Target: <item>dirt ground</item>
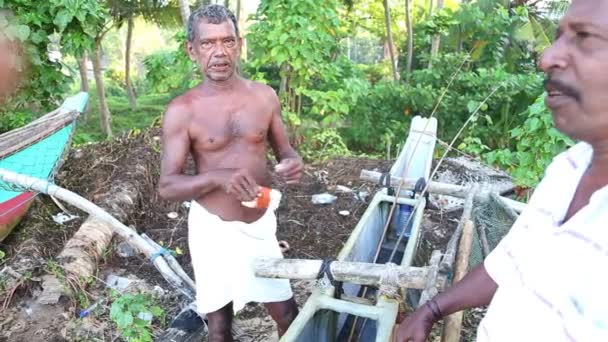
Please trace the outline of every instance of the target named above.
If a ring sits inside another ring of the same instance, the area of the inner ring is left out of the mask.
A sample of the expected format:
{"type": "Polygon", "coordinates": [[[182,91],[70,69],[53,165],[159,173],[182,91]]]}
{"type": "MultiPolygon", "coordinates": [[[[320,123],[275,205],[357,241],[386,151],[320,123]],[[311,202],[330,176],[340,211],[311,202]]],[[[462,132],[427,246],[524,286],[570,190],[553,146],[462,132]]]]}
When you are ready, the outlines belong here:
{"type": "MultiPolygon", "coordinates": [[[[148,260],[140,256],[124,257],[118,256],[115,250],[120,241],[114,239],[111,248],[99,261],[99,270],[97,276],[78,298],[65,298],[56,306],[41,306],[33,300],[39,293],[42,276],[53,269],[53,261],[64,245],[86,218],[85,214],[67,207],[81,217],[66,224],[56,224],[51,217],[61,211],[49,198],[38,196],[28,215],[19,226],[0,246],[7,256],[0,263],[0,270],[8,266],[22,277],[0,277],[0,341],[109,341],[120,340],[116,328],[109,320],[109,305],[103,280],[111,273],[142,280],[150,289],[156,286],[165,291],[160,300],[167,317],[163,322],[154,321],[154,331],[158,333],[185,303],[185,299],[174,292],[148,260]],[[95,314],[80,320],[77,315],[86,305],[101,301],[95,314]]],[[[284,193],[278,213],[278,239],[287,241],[291,247],[286,258],[321,258],[337,255],[369,203],[378,187],[358,180],[361,169],[388,171],[393,161],[358,158],[336,158],[325,162],[306,165],[301,185],[287,188],[277,183],[273,185],[284,193]],[[311,202],[311,195],[327,192],[337,195],[338,199],[331,205],[316,205],[311,202]],[[352,194],[335,192],[337,185],[346,186],[356,193],[369,194],[363,201],[352,194]],[[349,212],[348,216],[339,215],[344,210],[349,212]]],[[[187,207],[181,203],[170,203],[159,198],[156,188],[159,170],[159,131],[153,130],[144,133],[121,137],[112,142],[97,144],[72,150],[55,183],[94,201],[119,181],[130,178],[122,173],[125,166],[136,163],[145,167],[147,174],[136,180],[140,197],[135,209],[124,223],[149,236],[166,247],[178,252],[177,259],[191,277],[192,272],[187,243],[187,207]]],[[[425,219],[419,263],[424,264],[433,249],[443,249],[453,230],[460,214],[428,210],[425,219]]],[[[240,341],[275,341],[273,325],[260,305],[250,305],[238,314],[235,324],[240,341]]],[[[473,311],[466,315],[463,341],[470,341],[482,311],[473,311]]],[[[312,282],[293,282],[297,303],[302,306],[311,290],[312,282]]]]}

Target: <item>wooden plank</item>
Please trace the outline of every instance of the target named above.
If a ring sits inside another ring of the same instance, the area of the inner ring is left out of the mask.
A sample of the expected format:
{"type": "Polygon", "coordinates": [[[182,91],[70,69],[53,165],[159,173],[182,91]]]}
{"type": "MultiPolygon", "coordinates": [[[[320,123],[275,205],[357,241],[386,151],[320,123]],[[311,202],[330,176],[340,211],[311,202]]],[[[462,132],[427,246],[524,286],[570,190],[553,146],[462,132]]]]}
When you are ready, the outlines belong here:
{"type": "Polygon", "coordinates": [[[446,248],[446,251],[440,265],[440,271],[444,274],[449,274],[452,272],[458,246],[465,224],[471,219],[474,200],[478,192],[478,186],[474,185],[466,199],[462,216],[457,227],[446,248]]]}
{"type": "MultiPolygon", "coordinates": [[[[265,258],[255,259],[253,265],[256,276],[267,278],[294,279],[310,280],[316,278],[322,264],[322,260],[288,259],[265,258]]],[[[381,264],[377,264],[354,262],[334,261],[331,265],[330,269],[335,279],[340,281],[363,285],[376,286],[381,285],[381,280],[385,277],[385,273],[388,267],[381,264]]],[[[416,289],[422,289],[426,286],[427,278],[427,269],[416,267],[399,267],[394,268],[397,273],[397,286],[402,287],[416,289]]]]}
{"type": "Polygon", "coordinates": [[[0,158],[5,158],[19,151],[28,147],[60,130],[75,120],[78,115],[78,112],[73,112],[44,126],[42,126],[40,131],[33,130],[31,135],[24,132],[19,136],[15,136],[9,140],[5,140],[0,148],[0,158]]]}
{"type": "Polygon", "coordinates": [[[419,307],[425,304],[429,299],[434,297],[438,292],[438,288],[439,268],[439,264],[441,260],[441,251],[437,250],[434,250],[431,255],[428,270],[428,276],[422,293],[418,305],[419,307]]]}
{"type": "MultiPolygon", "coordinates": [[[[464,225],[462,236],[460,240],[458,254],[455,268],[454,283],[458,282],[466,275],[468,268],[472,245],[474,225],[474,223],[469,220],[464,225]]],[[[445,317],[443,318],[444,324],[442,338],[442,342],[459,342],[461,332],[463,316],[463,311],[461,311],[445,317]]]]}

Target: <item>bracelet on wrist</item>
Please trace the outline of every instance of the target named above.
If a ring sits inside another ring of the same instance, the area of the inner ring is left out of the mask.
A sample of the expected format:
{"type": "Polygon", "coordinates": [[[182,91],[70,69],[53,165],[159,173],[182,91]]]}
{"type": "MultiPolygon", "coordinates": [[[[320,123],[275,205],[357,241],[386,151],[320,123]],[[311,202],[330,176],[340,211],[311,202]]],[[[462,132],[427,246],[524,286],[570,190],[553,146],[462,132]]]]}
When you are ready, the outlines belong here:
{"type": "Polygon", "coordinates": [[[443,317],[443,315],[438,305],[434,299],[431,299],[427,301],[426,305],[428,306],[431,311],[433,315],[433,318],[437,321],[441,320],[443,317]]]}

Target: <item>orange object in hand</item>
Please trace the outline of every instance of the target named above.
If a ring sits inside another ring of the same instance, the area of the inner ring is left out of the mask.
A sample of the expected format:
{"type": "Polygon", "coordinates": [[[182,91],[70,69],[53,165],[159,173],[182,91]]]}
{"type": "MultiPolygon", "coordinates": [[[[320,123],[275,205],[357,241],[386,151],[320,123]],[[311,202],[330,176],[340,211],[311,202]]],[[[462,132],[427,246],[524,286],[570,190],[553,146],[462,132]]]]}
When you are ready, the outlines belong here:
{"type": "Polygon", "coordinates": [[[243,205],[247,207],[261,209],[265,209],[269,207],[273,196],[274,195],[276,196],[280,194],[274,194],[272,193],[278,191],[265,187],[260,187],[260,189],[255,200],[246,202],[242,202],[243,205]]]}

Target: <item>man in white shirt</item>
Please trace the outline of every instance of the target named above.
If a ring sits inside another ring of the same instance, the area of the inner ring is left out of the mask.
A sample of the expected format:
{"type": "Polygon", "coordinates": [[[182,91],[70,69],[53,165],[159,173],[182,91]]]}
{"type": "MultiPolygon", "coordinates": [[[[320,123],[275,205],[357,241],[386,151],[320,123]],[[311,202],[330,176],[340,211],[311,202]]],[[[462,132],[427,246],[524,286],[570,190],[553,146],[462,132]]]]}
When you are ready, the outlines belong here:
{"type": "Polygon", "coordinates": [[[581,142],[555,158],[535,192],[529,204],[509,233],[483,263],[475,268],[461,281],[428,302],[407,318],[399,327],[396,338],[398,342],[425,342],[433,324],[445,316],[464,309],[489,304],[488,312],[478,328],[477,341],[489,342],[504,341],[608,341],[608,199],[608,19],[608,0],[574,0],[561,21],[555,42],[543,54],[539,65],[546,74],[547,106],[551,109],[556,127],[565,134],[581,142]]]}

